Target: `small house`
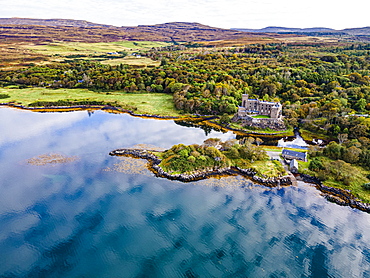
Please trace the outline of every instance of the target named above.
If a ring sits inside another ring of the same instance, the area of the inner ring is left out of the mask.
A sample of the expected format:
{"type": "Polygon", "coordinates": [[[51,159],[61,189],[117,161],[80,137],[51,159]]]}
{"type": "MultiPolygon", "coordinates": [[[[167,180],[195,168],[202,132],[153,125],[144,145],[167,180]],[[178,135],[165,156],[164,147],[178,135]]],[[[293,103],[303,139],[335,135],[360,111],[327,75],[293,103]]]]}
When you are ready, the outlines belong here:
{"type": "Polygon", "coordinates": [[[298,163],[296,159],[292,159],[290,163],[289,168],[292,173],[298,173],[298,163]]]}
{"type": "Polygon", "coordinates": [[[285,159],[290,160],[297,159],[295,160],[307,161],[307,153],[305,152],[299,152],[285,149],[284,148],[282,152],[282,157],[285,159]]]}

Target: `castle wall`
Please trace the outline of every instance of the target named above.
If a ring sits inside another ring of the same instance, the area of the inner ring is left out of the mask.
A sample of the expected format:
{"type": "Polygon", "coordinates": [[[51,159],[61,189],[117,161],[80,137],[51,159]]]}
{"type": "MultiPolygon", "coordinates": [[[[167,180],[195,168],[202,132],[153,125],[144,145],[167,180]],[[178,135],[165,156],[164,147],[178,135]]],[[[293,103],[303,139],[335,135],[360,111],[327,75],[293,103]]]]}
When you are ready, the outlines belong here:
{"type": "Polygon", "coordinates": [[[262,101],[255,99],[248,99],[249,95],[247,94],[243,94],[242,97],[242,108],[245,108],[243,109],[239,109],[238,114],[240,116],[244,116],[244,114],[251,113],[255,113],[259,115],[264,115],[279,119],[282,115],[282,107],[280,103],[278,103],[262,101]]]}

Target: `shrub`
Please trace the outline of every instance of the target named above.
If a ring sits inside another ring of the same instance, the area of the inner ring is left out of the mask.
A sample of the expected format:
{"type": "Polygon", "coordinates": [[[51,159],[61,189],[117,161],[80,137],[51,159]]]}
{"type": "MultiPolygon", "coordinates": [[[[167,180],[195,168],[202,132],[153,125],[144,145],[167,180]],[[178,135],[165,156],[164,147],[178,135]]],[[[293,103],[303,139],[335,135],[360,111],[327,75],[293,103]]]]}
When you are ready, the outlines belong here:
{"type": "Polygon", "coordinates": [[[11,97],[10,96],[6,94],[0,94],[0,99],[3,99],[11,97]]]}
{"type": "Polygon", "coordinates": [[[315,158],[312,159],[310,163],[308,168],[310,169],[308,170],[315,171],[320,170],[324,170],[325,168],[322,163],[321,160],[321,159],[315,157],[315,158]]]}
{"type": "Polygon", "coordinates": [[[366,190],[369,190],[370,192],[370,183],[366,183],[361,186],[366,190]]]}
{"type": "Polygon", "coordinates": [[[197,159],[193,156],[189,156],[187,159],[189,162],[194,163],[196,160],[197,159]]]}
{"type": "Polygon", "coordinates": [[[187,158],[189,155],[189,150],[185,148],[181,150],[178,152],[179,155],[185,158],[187,158]]]}

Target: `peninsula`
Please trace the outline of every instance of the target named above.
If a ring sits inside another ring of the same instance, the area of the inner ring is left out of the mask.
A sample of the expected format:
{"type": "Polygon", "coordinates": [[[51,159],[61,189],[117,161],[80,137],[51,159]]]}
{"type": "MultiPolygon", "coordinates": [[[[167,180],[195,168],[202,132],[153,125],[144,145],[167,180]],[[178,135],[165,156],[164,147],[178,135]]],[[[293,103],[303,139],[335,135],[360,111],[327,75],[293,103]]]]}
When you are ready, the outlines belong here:
{"type": "Polygon", "coordinates": [[[253,138],[240,144],[238,140],[234,139],[223,142],[216,138],[209,138],[201,145],[194,144],[188,146],[181,144],[175,145],[163,152],[138,149],[120,149],[112,151],[109,155],[117,155],[130,156],[136,158],[147,159],[150,163],[149,167],[157,176],[184,182],[196,181],[210,177],[239,174],[248,178],[255,182],[272,187],[293,184],[292,178],[285,170],[279,161],[274,160],[270,160],[268,156],[262,147],[253,145],[253,138]]]}

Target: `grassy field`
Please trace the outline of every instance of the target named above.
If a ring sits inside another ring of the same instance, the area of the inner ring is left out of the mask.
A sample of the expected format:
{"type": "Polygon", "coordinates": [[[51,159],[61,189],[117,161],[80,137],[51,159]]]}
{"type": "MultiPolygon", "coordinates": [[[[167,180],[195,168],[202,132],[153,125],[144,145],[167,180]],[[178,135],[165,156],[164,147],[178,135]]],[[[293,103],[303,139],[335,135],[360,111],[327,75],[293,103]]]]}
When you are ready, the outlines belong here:
{"type": "Polygon", "coordinates": [[[130,53],[137,51],[143,51],[151,49],[153,47],[160,47],[169,45],[171,44],[163,42],[129,41],[121,41],[117,42],[88,43],[78,42],[58,42],[38,44],[23,44],[22,47],[48,56],[59,55],[63,56],[72,55],[76,55],[80,54],[84,55],[105,54],[109,52],[118,52],[122,51],[130,53]]]}
{"type": "Polygon", "coordinates": [[[104,60],[106,64],[116,65],[121,64],[153,66],[159,65],[159,63],[148,58],[138,58],[130,56],[123,59],[122,53],[132,54],[136,52],[149,50],[154,47],[161,47],[169,45],[171,43],[161,42],[139,41],[120,41],[116,42],[103,42],[95,43],[73,42],[56,42],[32,43],[27,43],[19,44],[15,46],[21,50],[26,51],[35,55],[41,55],[44,57],[48,57],[48,62],[58,62],[70,59],[95,60],[104,60]]]}
{"type": "Polygon", "coordinates": [[[125,64],[143,66],[157,66],[159,63],[147,58],[137,58],[130,55],[136,52],[146,51],[154,47],[161,47],[171,45],[171,43],[162,42],[140,41],[119,41],[117,42],[100,42],[96,43],[74,42],[36,42],[0,43],[0,68],[7,70],[16,69],[35,64],[40,65],[74,59],[83,60],[95,60],[102,61],[108,64],[114,65],[119,64],[125,64]],[[128,54],[127,58],[120,60],[124,57],[123,52],[128,54]],[[116,52],[119,54],[107,54],[116,52]]]}
{"type": "Polygon", "coordinates": [[[267,119],[268,118],[269,120],[270,116],[264,115],[255,115],[257,116],[252,116],[252,118],[261,119],[267,119]]]}
{"type": "MultiPolygon", "coordinates": [[[[262,148],[266,151],[282,152],[283,148],[283,147],[275,146],[262,146],[262,148]]],[[[283,149],[290,150],[300,152],[307,152],[307,150],[298,148],[292,148],[284,147],[285,148],[283,149]]]]}
{"type": "Polygon", "coordinates": [[[251,164],[251,168],[255,169],[258,173],[256,173],[260,176],[271,177],[276,177],[280,175],[285,175],[286,173],[285,169],[284,168],[279,161],[273,161],[270,160],[266,161],[258,161],[254,162],[251,164]]]}
{"type": "Polygon", "coordinates": [[[175,108],[172,99],[172,95],[155,93],[134,94],[121,92],[96,92],[85,89],[52,89],[38,88],[16,89],[0,88],[0,94],[5,94],[10,96],[9,98],[1,99],[2,102],[15,102],[24,106],[27,106],[31,103],[37,101],[56,101],[60,100],[79,101],[83,100],[96,101],[111,103],[115,102],[117,105],[130,110],[136,108],[134,112],[140,114],[163,115],[178,116],[179,112],[175,108]]]}

